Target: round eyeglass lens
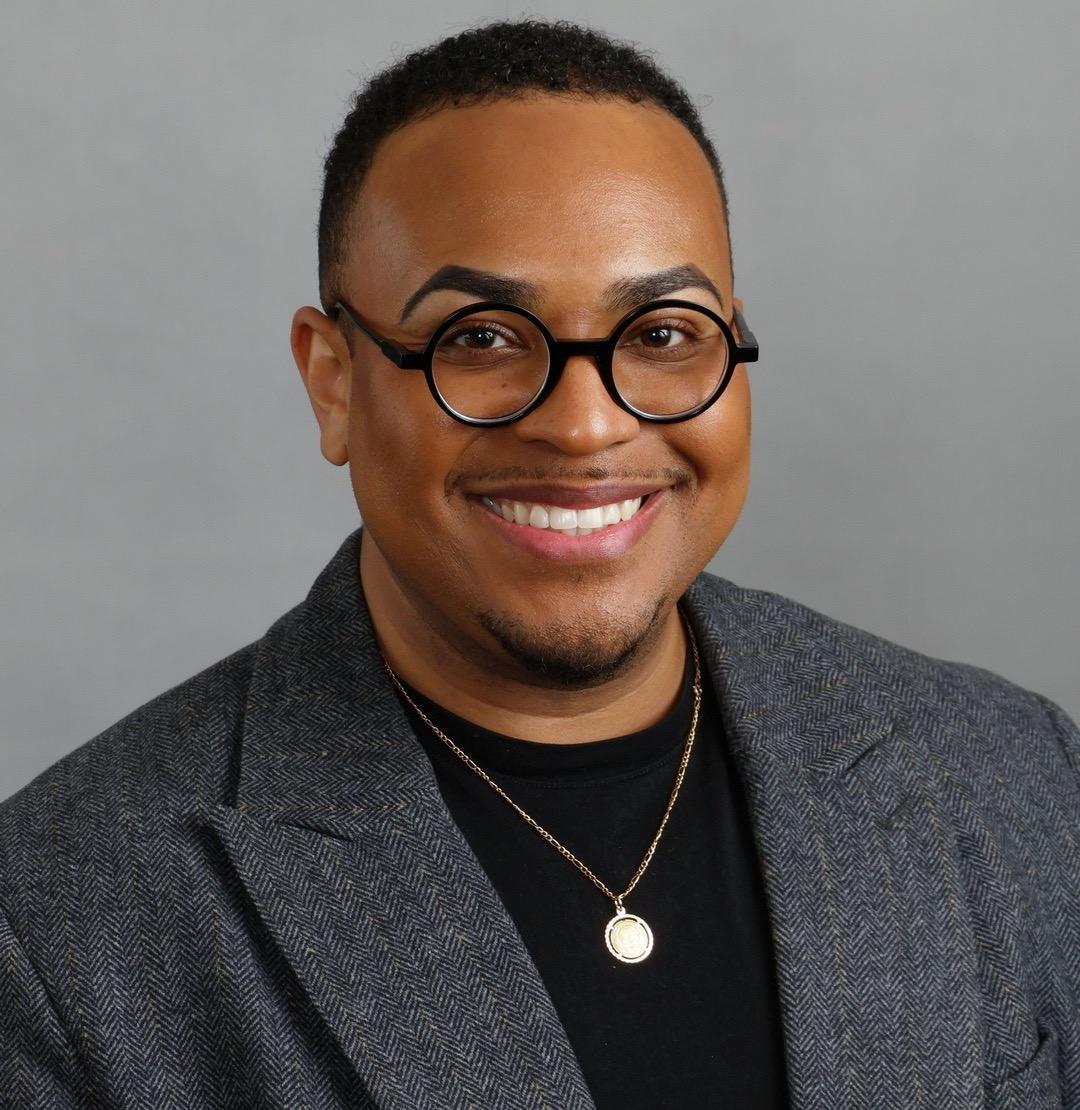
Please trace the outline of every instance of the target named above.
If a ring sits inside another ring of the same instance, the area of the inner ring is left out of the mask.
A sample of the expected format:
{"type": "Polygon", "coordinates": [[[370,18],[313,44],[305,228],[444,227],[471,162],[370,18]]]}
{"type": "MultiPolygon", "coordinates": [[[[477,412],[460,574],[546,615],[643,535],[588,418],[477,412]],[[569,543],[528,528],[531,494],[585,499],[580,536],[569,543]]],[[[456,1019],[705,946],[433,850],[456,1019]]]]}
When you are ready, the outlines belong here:
{"type": "Polygon", "coordinates": [[[692,410],[710,398],[725,379],[729,368],[729,349],[726,336],[720,325],[707,315],[690,308],[662,307],[630,321],[618,337],[612,361],[613,376],[619,394],[633,407],[649,415],[672,416],[692,410]]]}
{"type": "Polygon", "coordinates": [[[438,338],[432,358],[432,375],[438,392],[454,411],[473,419],[491,419],[509,416],[527,405],[541,390],[548,371],[549,351],[542,332],[529,319],[510,310],[486,310],[454,320],[438,338]]]}

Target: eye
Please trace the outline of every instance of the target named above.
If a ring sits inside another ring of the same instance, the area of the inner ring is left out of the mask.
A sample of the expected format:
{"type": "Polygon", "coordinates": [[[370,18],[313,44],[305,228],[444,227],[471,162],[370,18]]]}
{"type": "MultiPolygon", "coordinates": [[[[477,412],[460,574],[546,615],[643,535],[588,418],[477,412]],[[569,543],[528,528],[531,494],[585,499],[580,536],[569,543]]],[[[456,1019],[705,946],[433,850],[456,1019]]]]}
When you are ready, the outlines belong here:
{"type": "Polygon", "coordinates": [[[645,346],[659,349],[674,346],[690,337],[688,333],[677,327],[665,324],[651,324],[641,331],[640,338],[645,346]]]}
{"type": "Polygon", "coordinates": [[[448,345],[475,350],[501,350],[516,338],[512,334],[508,334],[502,329],[492,324],[483,324],[471,323],[466,326],[450,330],[442,338],[439,346],[448,345]]]}
{"type": "Polygon", "coordinates": [[[509,312],[500,314],[484,312],[455,321],[440,337],[433,356],[435,363],[474,368],[498,366],[546,350],[541,334],[524,318],[518,318],[509,312]]]}
{"type": "MultiPolygon", "coordinates": [[[[635,347],[644,352],[660,353],[677,351],[693,345],[701,339],[704,328],[689,319],[667,319],[651,320],[632,327],[623,338],[620,345],[635,347]]],[[[703,322],[707,322],[703,316],[703,322]]]]}

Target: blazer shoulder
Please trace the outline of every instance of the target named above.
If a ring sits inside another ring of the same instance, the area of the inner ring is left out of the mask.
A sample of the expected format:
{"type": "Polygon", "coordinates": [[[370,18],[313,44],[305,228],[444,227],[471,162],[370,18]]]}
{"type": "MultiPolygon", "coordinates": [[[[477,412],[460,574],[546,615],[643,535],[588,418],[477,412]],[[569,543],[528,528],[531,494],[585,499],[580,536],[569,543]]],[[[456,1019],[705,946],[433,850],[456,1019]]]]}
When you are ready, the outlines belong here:
{"type": "Polygon", "coordinates": [[[138,814],[139,820],[161,824],[172,812],[222,800],[229,788],[247,690],[258,645],[256,640],[144,703],[46,769],[0,804],[0,908],[10,904],[47,867],[57,845],[67,845],[76,858],[95,837],[110,838],[125,814],[138,814]]]}
{"type": "MultiPolygon", "coordinates": [[[[946,743],[951,738],[977,760],[981,754],[1007,764],[1019,755],[1030,755],[1033,748],[1047,751],[1060,769],[1062,761],[1080,779],[1080,734],[1071,718],[1053,700],[991,669],[959,660],[935,656],[829,615],[779,593],[742,586],[708,572],[702,572],[694,586],[697,596],[713,614],[734,608],[742,611],[736,624],[771,644],[783,643],[786,651],[818,654],[824,666],[833,665],[876,686],[911,731],[946,743]]],[[[717,616],[716,625],[723,627],[726,619],[717,616]]]]}

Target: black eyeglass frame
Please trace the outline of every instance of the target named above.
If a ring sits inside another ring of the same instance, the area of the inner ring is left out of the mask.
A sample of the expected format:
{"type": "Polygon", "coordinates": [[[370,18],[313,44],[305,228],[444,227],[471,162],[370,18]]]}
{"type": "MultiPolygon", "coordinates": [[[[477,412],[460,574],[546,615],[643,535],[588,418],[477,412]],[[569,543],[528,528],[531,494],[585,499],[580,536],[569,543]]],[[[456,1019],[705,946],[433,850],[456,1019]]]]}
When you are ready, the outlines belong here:
{"type": "Polygon", "coordinates": [[[338,300],[329,311],[330,318],[335,320],[342,311],[358,329],[376,344],[384,356],[401,369],[424,371],[429,390],[439,407],[454,419],[471,426],[501,426],[521,419],[540,405],[556,388],[569,358],[578,355],[593,356],[606,391],[618,406],[639,419],[655,423],[674,423],[693,418],[711,406],[725,390],[738,363],[758,362],[759,346],[739,309],[734,307],[734,317],[740,338],[736,338],[727,322],[715,311],[697,303],[680,299],[658,299],[633,309],[623,316],[606,338],[559,340],[554,337],[540,318],[528,310],[510,303],[488,301],[467,305],[445,317],[422,350],[413,350],[380,335],[359,320],[356,310],[344,300],[338,300]],[[470,417],[454,409],[438,390],[433,371],[434,354],[443,335],[456,321],[475,313],[494,310],[511,311],[521,315],[537,327],[549,348],[549,362],[544,382],[534,397],[518,410],[506,416],[486,418],[470,417]],[[704,313],[720,327],[726,339],[729,356],[723,377],[707,399],[683,413],[664,415],[649,414],[638,409],[621,396],[614,380],[613,359],[618,339],[634,320],[663,308],[682,308],[704,313]]]}

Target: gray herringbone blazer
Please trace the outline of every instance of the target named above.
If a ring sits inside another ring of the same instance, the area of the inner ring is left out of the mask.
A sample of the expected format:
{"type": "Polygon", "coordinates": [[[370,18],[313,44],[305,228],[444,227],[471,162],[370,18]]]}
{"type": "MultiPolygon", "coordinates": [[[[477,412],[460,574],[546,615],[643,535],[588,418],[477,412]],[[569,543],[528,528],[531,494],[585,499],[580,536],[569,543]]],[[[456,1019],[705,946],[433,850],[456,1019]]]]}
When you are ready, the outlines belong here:
{"type": "MultiPolygon", "coordinates": [[[[548,994],[508,914],[443,802],[428,762],[382,669],[356,570],[359,530],[348,538],[302,601],[262,638],[138,709],[50,769],[0,807],[0,1106],[16,1108],[457,1108],[584,1110],[594,1105],[548,994]]],[[[1080,1108],[1080,733],[1054,703],[979,668],[927,658],[779,597],[702,573],[685,596],[747,793],[770,908],[790,1087],[797,1110],[1080,1108]]]]}

